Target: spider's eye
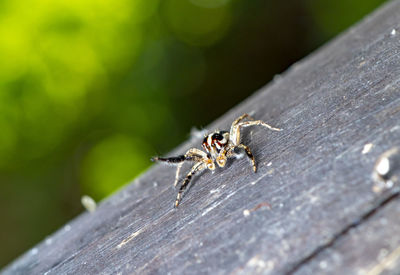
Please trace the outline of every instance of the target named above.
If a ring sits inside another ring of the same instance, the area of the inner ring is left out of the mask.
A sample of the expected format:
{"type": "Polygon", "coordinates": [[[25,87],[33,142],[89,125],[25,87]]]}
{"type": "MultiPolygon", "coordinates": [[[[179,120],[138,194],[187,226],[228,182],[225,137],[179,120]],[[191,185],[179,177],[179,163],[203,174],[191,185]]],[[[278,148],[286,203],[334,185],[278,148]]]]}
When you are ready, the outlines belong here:
{"type": "Polygon", "coordinates": [[[223,135],[221,135],[221,134],[217,132],[218,133],[214,133],[212,136],[212,140],[218,140],[219,141],[223,139],[223,135]]]}
{"type": "Polygon", "coordinates": [[[217,132],[212,135],[212,138],[213,144],[216,143],[217,143],[221,146],[226,144],[227,142],[227,140],[225,136],[224,135],[228,132],[224,131],[219,131],[221,132],[217,132]]]}

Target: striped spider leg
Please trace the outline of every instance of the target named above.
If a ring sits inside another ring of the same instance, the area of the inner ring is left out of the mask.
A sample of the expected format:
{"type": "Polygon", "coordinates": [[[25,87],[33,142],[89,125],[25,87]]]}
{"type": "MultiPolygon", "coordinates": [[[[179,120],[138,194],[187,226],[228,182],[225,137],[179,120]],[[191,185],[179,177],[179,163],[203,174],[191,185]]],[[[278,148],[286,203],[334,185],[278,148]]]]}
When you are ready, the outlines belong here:
{"type": "Polygon", "coordinates": [[[215,170],[215,165],[212,159],[210,159],[208,155],[204,152],[196,148],[191,148],[183,155],[175,157],[164,158],[162,157],[156,157],[152,158],[152,161],[159,161],[166,162],[170,164],[177,164],[177,168],[175,178],[174,186],[176,186],[178,182],[179,178],[179,173],[182,166],[185,161],[191,161],[195,163],[190,171],[186,176],[183,182],[180,187],[175,203],[175,207],[179,207],[178,206],[182,198],[182,194],[190,182],[194,174],[201,171],[205,169],[215,170]]]}

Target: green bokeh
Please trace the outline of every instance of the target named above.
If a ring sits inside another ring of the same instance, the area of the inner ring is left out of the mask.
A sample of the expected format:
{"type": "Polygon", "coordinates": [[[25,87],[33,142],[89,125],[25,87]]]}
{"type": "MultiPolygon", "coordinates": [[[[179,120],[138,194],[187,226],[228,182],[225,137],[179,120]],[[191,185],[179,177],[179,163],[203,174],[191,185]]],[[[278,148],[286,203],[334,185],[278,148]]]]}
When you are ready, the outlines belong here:
{"type": "Polygon", "coordinates": [[[231,24],[231,18],[230,7],[227,3],[227,1],[216,1],[217,3],[213,5],[210,1],[193,1],[171,0],[165,2],[165,10],[167,21],[171,29],[178,38],[190,45],[202,46],[215,44],[220,38],[221,40],[231,24]]]}
{"type": "Polygon", "coordinates": [[[149,158],[153,151],[150,146],[143,140],[118,134],[104,139],[93,147],[83,160],[82,169],[82,188],[86,194],[91,194],[93,198],[98,200],[113,192],[121,186],[121,184],[127,183],[133,179],[133,175],[141,173],[149,164],[143,161],[149,158]]]}
{"type": "Polygon", "coordinates": [[[317,1],[211,0],[87,0],[83,1],[3,0],[0,4],[0,218],[1,222],[0,239],[0,268],[81,212],[80,197],[86,194],[100,201],[147,169],[151,164],[149,158],[156,154],[164,154],[187,138],[192,126],[204,126],[242,100],[290,65],[377,7],[383,0],[346,1],[322,0],[317,1]]]}

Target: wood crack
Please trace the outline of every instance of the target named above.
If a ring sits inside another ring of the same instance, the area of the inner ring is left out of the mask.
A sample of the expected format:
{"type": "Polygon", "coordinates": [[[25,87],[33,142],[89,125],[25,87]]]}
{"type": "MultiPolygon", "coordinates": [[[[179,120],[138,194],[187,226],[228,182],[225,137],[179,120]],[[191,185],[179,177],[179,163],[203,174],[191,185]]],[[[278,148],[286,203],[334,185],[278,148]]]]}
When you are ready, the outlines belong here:
{"type": "Polygon", "coordinates": [[[332,247],[339,241],[343,238],[347,236],[348,232],[353,229],[356,228],[364,223],[374,216],[378,211],[384,207],[389,203],[399,198],[400,196],[400,186],[392,192],[386,196],[380,199],[376,202],[372,208],[356,219],[334,235],[331,240],[313,250],[310,254],[299,261],[293,264],[288,271],[283,273],[287,275],[296,273],[301,267],[308,264],[314,259],[321,253],[327,249],[332,247]]]}

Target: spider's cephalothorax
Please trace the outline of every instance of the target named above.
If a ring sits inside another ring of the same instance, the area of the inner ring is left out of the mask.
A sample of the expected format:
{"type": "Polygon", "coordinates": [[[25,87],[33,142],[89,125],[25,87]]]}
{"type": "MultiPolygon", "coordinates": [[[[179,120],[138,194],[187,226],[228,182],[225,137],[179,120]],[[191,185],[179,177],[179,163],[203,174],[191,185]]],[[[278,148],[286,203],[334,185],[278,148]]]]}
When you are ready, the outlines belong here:
{"type": "Polygon", "coordinates": [[[216,132],[210,134],[206,136],[205,137],[203,141],[202,146],[207,153],[215,160],[222,150],[228,145],[229,139],[229,132],[225,131],[214,131],[216,132]]]}
{"type": "Polygon", "coordinates": [[[205,169],[215,170],[215,161],[219,167],[224,167],[228,158],[238,155],[235,151],[236,148],[244,150],[251,161],[254,172],[256,172],[256,166],[254,158],[249,147],[240,143],[240,134],[241,127],[245,127],[255,125],[260,125],[266,127],[271,130],[280,131],[280,129],[272,127],[260,120],[255,120],[247,114],[243,114],[232,123],[230,131],[216,131],[204,137],[202,144],[202,146],[205,151],[195,148],[189,149],[185,154],[180,156],[167,158],[157,157],[152,158],[153,161],[162,161],[178,165],[174,185],[175,187],[178,181],[180,168],[185,161],[192,161],[194,164],[190,171],[186,176],[179,190],[175,203],[175,208],[179,205],[184,191],[192,178],[194,174],[205,169]],[[242,121],[247,117],[248,121],[242,121]]]}

